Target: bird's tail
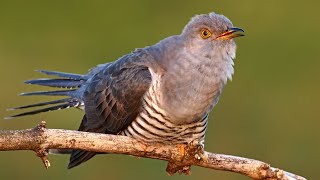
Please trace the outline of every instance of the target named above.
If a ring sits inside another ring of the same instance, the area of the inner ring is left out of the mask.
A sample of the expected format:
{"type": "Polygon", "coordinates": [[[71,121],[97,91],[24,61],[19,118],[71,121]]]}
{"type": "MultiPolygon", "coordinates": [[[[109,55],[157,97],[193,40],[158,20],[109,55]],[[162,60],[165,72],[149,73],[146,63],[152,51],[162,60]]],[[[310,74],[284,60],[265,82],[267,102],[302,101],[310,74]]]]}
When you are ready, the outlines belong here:
{"type": "Polygon", "coordinates": [[[30,111],[25,112],[4,118],[7,119],[11,119],[17,117],[36,114],[44,112],[70,108],[71,107],[78,107],[84,104],[80,99],[78,90],[89,78],[85,75],[75,74],[59,72],[51,71],[39,70],[37,71],[45,74],[57,76],[60,78],[48,79],[37,79],[25,81],[26,84],[29,84],[45,86],[60,88],[64,88],[68,90],[47,91],[29,92],[19,94],[22,96],[43,95],[50,96],[68,96],[68,98],[39,103],[11,108],[7,110],[16,110],[32,108],[37,107],[50,106],[30,111]]]}

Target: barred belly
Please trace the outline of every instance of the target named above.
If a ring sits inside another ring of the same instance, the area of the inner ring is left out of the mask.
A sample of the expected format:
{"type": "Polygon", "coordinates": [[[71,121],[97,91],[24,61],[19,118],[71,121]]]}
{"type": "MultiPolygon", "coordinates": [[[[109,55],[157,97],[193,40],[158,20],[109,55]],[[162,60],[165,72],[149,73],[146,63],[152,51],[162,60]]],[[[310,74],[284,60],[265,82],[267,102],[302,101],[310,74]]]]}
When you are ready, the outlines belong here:
{"type": "Polygon", "coordinates": [[[208,119],[208,115],[206,115],[200,120],[196,122],[185,124],[178,125],[171,122],[169,117],[167,117],[165,112],[159,107],[155,97],[151,95],[148,91],[145,95],[142,103],[143,107],[136,119],[120,134],[134,138],[143,142],[151,142],[167,144],[173,144],[188,143],[195,139],[199,140],[203,145],[208,119]]]}

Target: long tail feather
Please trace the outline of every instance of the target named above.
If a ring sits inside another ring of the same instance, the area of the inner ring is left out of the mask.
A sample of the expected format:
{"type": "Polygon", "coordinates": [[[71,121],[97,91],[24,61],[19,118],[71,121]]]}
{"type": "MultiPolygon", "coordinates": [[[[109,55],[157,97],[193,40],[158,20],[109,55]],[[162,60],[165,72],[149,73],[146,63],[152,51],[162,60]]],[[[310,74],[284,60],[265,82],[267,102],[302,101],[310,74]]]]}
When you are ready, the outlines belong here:
{"type": "Polygon", "coordinates": [[[54,87],[61,88],[67,88],[71,89],[75,88],[79,88],[83,82],[83,80],[64,79],[33,79],[35,80],[29,80],[24,82],[27,84],[34,84],[44,86],[54,87]]]}
{"type": "Polygon", "coordinates": [[[72,98],[67,98],[65,99],[61,99],[52,101],[44,102],[33,104],[22,106],[12,108],[6,109],[9,110],[13,110],[24,109],[34,107],[44,106],[46,105],[57,104],[61,103],[70,102],[76,101],[76,99],[72,98]]]}
{"type": "Polygon", "coordinates": [[[63,109],[66,109],[70,107],[82,107],[83,103],[81,99],[81,94],[79,90],[84,82],[85,83],[88,78],[88,75],[84,75],[68,73],[42,70],[37,70],[40,72],[48,75],[52,75],[56,76],[61,77],[61,79],[57,78],[51,79],[37,79],[25,81],[25,83],[30,84],[53,87],[62,88],[67,88],[68,90],[41,91],[33,92],[26,92],[19,94],[22,96],[31,96],[35,95],[52,96],[69,96],[69,98],[38,103],[29,105],[21,106],[9,109],[7,110],[15,110],[50,105],[54,106],[34,110],[18,114],[4,118],[7,119],[11,119],[17,117],[36,114],[40,113],[45,112],[63,109]]]}
{"type": "Polygon", "coordinates": [[[59,105],[46,108],[36,110],[32,111],[30,111],[22,113],[7,117],[4,118],[7,119],[12,119],[16,117],[26,116],[28,115],[32,115],[40,113],[52,111],[56,110],[65,109],[72,107],[75,107],[79,105],[79,102],[74,102],[70,103],[67,103],[59,105]]]}
{"type": "Polygon", "coordinates": [[[77,90],[75,89],[73,90],[67,90],[51,91],[45,91],[29,92],[21,93],[20,96],[26,96],[39,95],[54,96],[71,96],[73,91],[77,90]]]}
{"type": "Polygon", "coordinates": [[[93,157],[97,154],[96,152],[92,152],[79,150],[73,150],[71,154],[70,160],[68,165],[68,169],[74,168],[75,167],[81,164],[82,163],[87,161],[93,157]]]}
{"type": "Polygon", "coordinates": [[[71,154],[73,150],[71,149],[49,149],[49,154],[61,155],[62,154],[71,154]]]}
{"type": "Polygon", "coordinates": [[[76,80],[86,80],[88,79],[86,75],[77,74],[69,73],[60,72],[54,71],[41,70],[37,70],[38,72],[49,75],[52,75],[65,78],[76,80]]]}

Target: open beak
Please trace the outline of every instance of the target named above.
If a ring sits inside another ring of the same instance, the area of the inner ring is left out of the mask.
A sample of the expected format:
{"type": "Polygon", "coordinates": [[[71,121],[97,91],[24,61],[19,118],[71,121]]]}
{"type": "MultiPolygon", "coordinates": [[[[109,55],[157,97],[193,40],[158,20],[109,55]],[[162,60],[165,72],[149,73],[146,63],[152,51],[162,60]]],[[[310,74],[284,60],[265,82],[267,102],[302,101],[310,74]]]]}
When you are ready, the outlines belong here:
{"type": "Polygon", "coordinates": [[[215,39],[221,39],[228,40],[232,39],[236,37],[244,36],[244,30],[243,30],[240,28],[232,27],[234,28],[230,28],[225,32],[216,37],[215,39]]]}

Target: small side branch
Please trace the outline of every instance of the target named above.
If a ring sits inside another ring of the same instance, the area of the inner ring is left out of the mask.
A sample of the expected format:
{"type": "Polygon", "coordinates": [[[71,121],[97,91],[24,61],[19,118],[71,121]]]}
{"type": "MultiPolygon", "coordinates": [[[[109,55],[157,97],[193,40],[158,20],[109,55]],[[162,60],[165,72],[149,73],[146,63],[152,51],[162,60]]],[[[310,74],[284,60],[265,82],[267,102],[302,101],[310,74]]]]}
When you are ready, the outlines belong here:
{"type": "Polygon", "coordinates": [[[44,121],[36,127],[32,129],[0,131],[0,151],[23,150],[33,150],[42,160],[47,169],[50,165],[47,153],[49,149],[77,149],[89,151],[114,153],[119,154],[126,154],[141,157],[157,159],[168,161],[167,171],[170,175],[178,172],[188,174],[190,173],[190,166],[194,165],[217,170],[231,171],[245,175],[253,179],[260,180],[306,180],[305,178],[270,166],[269,164],[256,160],[234,156],[213,153],[204,151],[196,141],[187,145],[180,145],[174,146],[159,144],[146,144],[125,136],[112,135],[74,131],[70,130],[52,129],[46,129],[44,121]]]}

